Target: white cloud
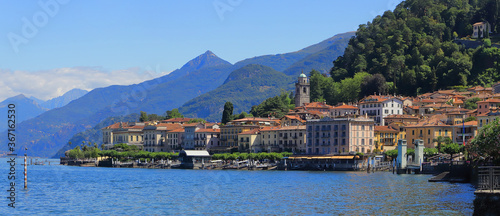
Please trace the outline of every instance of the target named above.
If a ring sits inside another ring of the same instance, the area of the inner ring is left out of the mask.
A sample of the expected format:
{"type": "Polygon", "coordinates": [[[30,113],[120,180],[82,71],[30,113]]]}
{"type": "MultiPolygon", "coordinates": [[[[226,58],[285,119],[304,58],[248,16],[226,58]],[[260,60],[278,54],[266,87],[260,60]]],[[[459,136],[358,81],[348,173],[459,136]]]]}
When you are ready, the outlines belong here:
{"type": "Polygon", "coordinates": [[[121,70],[107,71],[99,67],[74,67],[70,68],[61,68],[43,71],[22,71],[0,70],[0,101],[19,94],[23,94],[28,97],[33,96],[40,99],[46,100],[57,97],[74,88],[78,88],[90,91],[95,88],[104,87],[112,85],[127,85],[134,84],[159,77],[169,73],[163,72],[159,72],[151,70],[143,70],[139,68],[133,68],[121,70]]]}

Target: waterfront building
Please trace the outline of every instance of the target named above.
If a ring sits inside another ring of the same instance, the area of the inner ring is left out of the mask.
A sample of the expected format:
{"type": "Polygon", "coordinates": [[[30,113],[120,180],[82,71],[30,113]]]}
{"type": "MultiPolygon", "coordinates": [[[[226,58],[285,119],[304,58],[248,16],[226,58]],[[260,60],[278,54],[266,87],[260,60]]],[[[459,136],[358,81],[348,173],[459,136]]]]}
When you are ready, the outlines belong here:
{"type": "Polygon", "coordinates": [[[167,131],[171,131],[177,129],[182,128],[182,126],[178,124],[173,124],[161,123],[159,124],[151,124],[144,127],[143,132],[143,136],[144,150],[151,152],[166,152],[171,150],[168,145],[167,131]]]}
{"type": "Polygon", "coordinates": [[[302,106],[307,103],[310,103],[310,84],[308,78],[303,72],[299,75],[297,83],[295,85],[295,106],[298,107],[302,106]]]}
{"type": "Polygon", "coordinates": [[[424,141],[424,146],[427,148],[436,148],[437,143],[433,140],[439,136],[443,137],[447,137],[453,140],[453,129],[452,125],[447,124],[439,119],[445,116],[437,115],[432,117],[425,120],[420,121],[419,123],[415,124],[408,125],[404,127],[405,130],[409,148],[413,148],[414,142],[415,140],[420,139],[424,141]]]}
{"type": "Polygon", "coordinates": [[[184,128],[179,128],[170,131],[166,131],[166,133],[167,141],[166,141],[169,151],[177,152],[181,150],[182,148],[184,138],[184,134],[185,132],[184,128]]]}
{"type": "Polygon", "coordinates": [[[279,126],[274,126],[272,127],[267,127],[261,128],[260,133],[261,141],[259,146],[258,144],[258,148],[263,152],[278,152],[280,151],[278,135],[278,132],[280,128],[279,126]]]}
{"type": "Polygon", "coordinates": [[[252,153],[262,152],[262,148],[258,145],[260,142],[259,130],[260,129],[256,128],[251,130],[242,132],[238,134],[238,141],[239,139],[238,146],[238,150],[239,152],[252,153]]]}
{"type": "Polygon", "coordinates": [[[403,133],[405,132],[400,132],[399,128],[397,129],[391,126],[375,126],[374,130],[375,142],[375,148],[384,151],[392,150],[396,149],[397,145],[397,140],[399,139],[403,139],[403,133]]]}
{"type": "Polygon", "coordinates": [[[219,152],[223,153],[228,152],[232,152],[237,151],[239,145],[238,144],[238,134],[255,129],[257,129],[261,127],[262,126],[256,125],[236,124],[232,124],[230,121],[229,123],[225,125],[220,127],[220,146],[211,148],[211,152],[219,152]]]}
{"type": "Polygon", "coordinates": [[[374,119],[376,125],[385,125],[384,118],[389,115],[396,114],[403,114],[403,101],[399,98],[387,95],[372,95],[366,97],[361,100],[359,106],[361,115],[366,115],[374,119]]]}
{"type": "Polygon", "coordinates": [[[278,138],[279,152],[286,151],[286,152],[299,153],[305,153],[306,151],[306,145],[305,147],[306,139],[306,125],[298,125],[294,126],[288,126],[280,127],[277,132],[278,134],[278,138]]]}
{"type": "Polygon", "coordinates": [[[359,115],[359,108],[355,106],[347,105],[343,105],[339,106],[330,108],[330,117],[334,117],[350,115],[359,115]]]}
{"type": "Polygon", "coordinates": [[[212,128],[205,128],[196,130],[194,134],[194,146],[195,150],[209,150],[214,147],[219,146],[220,146],[220,139],[219,141],[220,133],[220,129],[218,129],[218,125],[216,129],[212,128]]]}
{"type": "Polygon", "coordinates": [[[185,124],[183,126],[185,131],[184,136],[184,141],[182,147],[183,149],[190,150],[194,150],[195,148],[195,132],[200,129],[205,128],[205,126],[203,123],[197,122],[199,123],[195,123],[185,124]]]}
{"type": "Polygon", "coordinates": [[[142,122],[134,122],[128,123],[130,122],[122,123],[124,122],[119,122],[106,127],[101,129],[103,134],[103,144],[105,145],[105,149],[110,149],[113,145],[123,143],[130,145],[135,145],[142,149],[143,145],[143,130],[146,124],[142,122]]]}
{"type": "Polygon", "coordinates": [[[307,132],[307,154],[327,154],[340,153],[357,152],[368,153],[373,151],[375,147],[374,144],[374,120],[370,118],[360,117],[356,118],[352,117],[338,118],[332,118],[327,117],[320,119],[308,120],[306,124],[307,132]]]}

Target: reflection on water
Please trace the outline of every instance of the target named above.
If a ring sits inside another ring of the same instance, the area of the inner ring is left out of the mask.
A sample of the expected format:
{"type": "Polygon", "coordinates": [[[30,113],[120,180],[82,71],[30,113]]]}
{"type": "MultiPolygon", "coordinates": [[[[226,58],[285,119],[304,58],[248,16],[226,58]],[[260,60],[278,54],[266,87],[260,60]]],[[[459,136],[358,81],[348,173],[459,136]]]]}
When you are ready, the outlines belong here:
{"type": "MultiPolygon", "coordinates": [[[[360,172],[315,172],[293,171],[237,171],[174,170],[133,169],[123,168],[95,168],[56,166],[29,166],[29,187],[27,191],[22,190],[22,167],[20,161],[17,166],[17,192],[16,209],[0,208],[0,215],[16,213],[23,214],[64,214],[68,215],[93,214],[126,214],[130,215],[165,214],[247,214],[255,215],[268,214],[357,214],[386,214],[451,215],[471,215],[473,211],[474,188],[470,184],[427,183],[428,175],[397,175],[387,172],[368,173],[360,172]]],[[[8,183],[6,171],[2,181],[2,187],[6,188],[8,183]]],[[[1,158],[0,168],[8,170],[8,164],[1,158]]],[[[2,205],[7,206],[7,201],[2,205]]]]}

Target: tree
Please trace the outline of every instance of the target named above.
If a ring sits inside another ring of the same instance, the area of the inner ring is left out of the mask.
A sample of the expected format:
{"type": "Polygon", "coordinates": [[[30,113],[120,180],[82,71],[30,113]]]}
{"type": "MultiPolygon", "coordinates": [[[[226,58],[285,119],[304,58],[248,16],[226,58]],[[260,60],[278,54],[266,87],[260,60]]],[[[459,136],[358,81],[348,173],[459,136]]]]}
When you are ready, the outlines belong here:
{"type": "Polygon", "coordinates": [[[160,116],[156,114],[152,114],[148,115],[148,120],[153,121],[157,121],[164,120],[164,117],[162,116],[160,116]]]}
{"type": "Polygon", "coordinates": [[[465,121],[466,122],[475,121],[478,119],[474,116],[470,116],[466,118],[465,121]]]}
{"type": "Polygon", "coordinates": [[[222,117],[221,122],[222,124],[226,124],[226,123],[231,121],[232,120],[231,118],[233,114],[233,108],[234,108],[232,103],[228,101],[228,102],[225,103],[222,117]]]}
{"type": "Polygon", "coordinates": [[[438,153],[438,150],[435,148],[424,148],[424,155],[427,157],[429,157],[438,153]]]}
{"type": "Polygon", "coordinates": [[[375,74],[373,75],[365,76],[360,86],[361,90],[360,94],[360,98],[377,93],[382,94],[386,94],[388,89],[387,86],[385,77],[381,74],[375,74]]]}
{"type": "Polygon", "coordinates": [[[148,121],[148,116],[146,112],[142,111],[140,111],[140,118],[139,120],[140,122],[144,122],[148,121]]]}
{"type": "Polygon", "coordinates": [[[468,99],[465,101],[465,105],[464,108],[467,109],[474,110],[472,109],[477,109],[477,102],[480,101],[481,101],[481,99],[477,97],[473,97],[473,98],[468,99]]]}
{"type": "Polygon", "coordinates": [[[483,45],[486,47],[491,47],[491,40],[487,38],[485,39],[483,39],[483,45]]]}
{"type": "Polygon", "coordinates": [[[495,119],[488,124],[483,127],[478,133],[470,142],[466,147],[471,156],[476,157],[482,157],[488,159],[492,159],[496,164],[500,164],[500,125],[499,118],[495,119]]]}
{"type": "Polygon", "coordinates": [[[196,123],[201,122],[202,123],[206,123],[206,120],[199,118],[195,118],[193,119],[192,119],[187,122],[188,124],[191,123],[196,123]]]}
{"type": "Polygon", "coordinates": [[[166,119],[179,118],[184,118],[184,117],[179,111],[177,108],[175,108],[170,111],[166,111],[166,119]]]}
{"type": "Polygon", "coordinates": [[[442,152],[441,149],[441,144],[443,143],[447,144],[445,143],[451,143],[452,141],[449,137],[445,137],[439,136],[435,138],[434,137],[433,142],[437,142],[438,148],[437,146],[438,152],[442,152]]]}
{"type": "Polygon", "coordinates": [[[392,150],[389,150],[383,153],[386,155],[386,156],[392,158],[390,159],[394,159],[397,158],[398,154],[398,150],[396,149],[392,150]]]}
{"type": "Polygon", "coordinates": [[[447,154],[450,154],[450,160],[452,160],[454,154],[457,154],[463,151],[463,146],[457,143],[450,143],[448,144],[447,144],[442,147],[442,151],[447,154]]]}

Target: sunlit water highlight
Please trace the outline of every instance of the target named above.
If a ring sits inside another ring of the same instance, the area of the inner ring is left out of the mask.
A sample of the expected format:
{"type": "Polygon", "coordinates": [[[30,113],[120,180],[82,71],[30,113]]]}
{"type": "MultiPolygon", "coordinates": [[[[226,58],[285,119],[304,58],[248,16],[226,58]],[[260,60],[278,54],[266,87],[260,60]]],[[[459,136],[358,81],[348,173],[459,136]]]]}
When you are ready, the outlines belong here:
{"type": "Polygon", "coordinates": [[[23,189],[22,159],[17,157],[16,172],[16,209],[8,207],[8,174],[9,164],[2,157],[0,167],[4,170],[1,174],[3,199],[0,215],[90,215],[171,215],[175,214],[226,215],[265,215],[274,214],[305,215],[336,215],[340,214],[371,215],[471,215],[473,211],[474,188],[469,184],[431,183],[426,181],[430,175],[397,175],[387,172],[366,173],[362,172],[315,172],[293,171],[199,170],[172,170],[113,168],[75,167],[55,165],[29,166],[29,178],[28,190],[23,189]]]}

